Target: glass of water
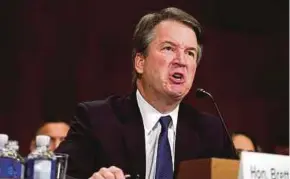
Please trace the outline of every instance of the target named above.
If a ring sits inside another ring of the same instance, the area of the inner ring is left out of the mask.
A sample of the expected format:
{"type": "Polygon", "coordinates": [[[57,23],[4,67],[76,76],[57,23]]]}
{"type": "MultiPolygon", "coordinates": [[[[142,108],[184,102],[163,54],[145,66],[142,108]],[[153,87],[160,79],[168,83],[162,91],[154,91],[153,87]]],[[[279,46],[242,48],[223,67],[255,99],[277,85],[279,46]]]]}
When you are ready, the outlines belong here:
{"type": "Polygon", "coordinates": [[[67,167],[68,159],[69,155],[64,153],[55,153],[56,159],[56,179],[65,179],[66,175],[67,167]]]}

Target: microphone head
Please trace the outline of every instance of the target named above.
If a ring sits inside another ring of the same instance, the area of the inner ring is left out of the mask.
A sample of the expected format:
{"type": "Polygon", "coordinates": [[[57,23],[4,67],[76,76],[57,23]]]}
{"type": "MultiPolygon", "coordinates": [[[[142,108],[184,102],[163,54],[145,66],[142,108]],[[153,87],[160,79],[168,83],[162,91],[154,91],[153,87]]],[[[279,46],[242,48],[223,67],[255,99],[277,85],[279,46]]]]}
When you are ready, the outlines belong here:
{"type": "Polygon", "coordinates": [[[196,97],[201,98],[208,96],[212,96],[210,94],[203,89],[201,88],[197,88],[196,93],[196,97]]]}

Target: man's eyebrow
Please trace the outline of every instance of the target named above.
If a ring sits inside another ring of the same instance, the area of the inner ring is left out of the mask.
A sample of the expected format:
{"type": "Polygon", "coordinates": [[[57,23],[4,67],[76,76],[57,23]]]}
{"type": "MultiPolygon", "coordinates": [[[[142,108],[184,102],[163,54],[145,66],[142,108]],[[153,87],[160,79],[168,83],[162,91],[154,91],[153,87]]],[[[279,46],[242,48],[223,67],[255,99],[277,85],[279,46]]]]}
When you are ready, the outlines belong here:
{"type": "MultiPolygon", "coordinates": [[[[179,46],[171,41],[165,41],[161,43],[161,45],[165,44],[169,44],[173,46],[179,46]]],[[[193,47],[187,47],[186,50],[192,50],[197,52],[198,51],[197,48],[193,47]]]]}
{"type": "Polygon", "coordinates": [[[188,47],[187,50],[191,50],[197,52],[198,51],[197,48],[193,47],[188,47]]]}
{"type": "Polygon", "coordinates": [[[176,44],[170,41],[165,41],[161,43],[162,45],[165,44],[169,44],[173,46],[178,46],[176,44]]]}

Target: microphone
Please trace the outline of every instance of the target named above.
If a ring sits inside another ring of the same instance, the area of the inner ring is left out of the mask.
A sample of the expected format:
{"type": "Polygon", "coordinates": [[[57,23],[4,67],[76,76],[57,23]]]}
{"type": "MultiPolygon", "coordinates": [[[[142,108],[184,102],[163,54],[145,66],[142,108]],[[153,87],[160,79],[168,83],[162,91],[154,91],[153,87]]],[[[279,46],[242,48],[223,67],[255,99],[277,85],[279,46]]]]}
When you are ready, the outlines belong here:
{"type": "Polygon", "coordinates": [[[212,95],[208,92],[201,88],[198,88],[196,91],[196,97],[201,98],[206,97],[210,97],[210,98],[212,101],[215,107],[216,112],[217,111],[219,118],[226,133],[227,137],[230,142],[232,149],[233,153],[235,154],[235,158],[238,159],[240,158],[238,157],[237,152],[234,146],[231,136],[228,131],[225,123],[221,113],[212,95]]]}

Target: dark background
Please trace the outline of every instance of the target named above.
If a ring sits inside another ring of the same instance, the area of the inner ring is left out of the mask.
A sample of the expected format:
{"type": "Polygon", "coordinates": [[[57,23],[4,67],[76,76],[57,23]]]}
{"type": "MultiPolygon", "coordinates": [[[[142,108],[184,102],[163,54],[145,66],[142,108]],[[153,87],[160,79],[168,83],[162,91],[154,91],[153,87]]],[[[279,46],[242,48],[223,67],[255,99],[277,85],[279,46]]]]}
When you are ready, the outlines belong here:
{"type": "Polygon", "coordinates": [[[204,28],[204,49],[203,58],[197,72],[196,80],[191,93],[187,96],[186,101],[204,111],[215,113],[209,99],[197,100],[194,96],[194,88],[202,87],[209,91],[215,96],[230,131],[244,131],[254,136],[258,142],[266,152],[272,152],[275,145],[282,144],[289,145],[289,124],[288,113],[289,91],[288,83],[289,37],[289,6],[287,0],[268,1],[262,0],[158,0],[137,1],[129,0],[125,1],[69,0],[36,0],[18,1],[0,0],[1,25],[0,36],[1,41],[0,66],[0,133],[7,133],[13,139],[19,140],[22,154],[27,155],[29,147],[29,143],[36,129],[42,120],[63,119],[68,120],[73,115],[77,102],[95,99],[102,99],[112,94],[123,94],[128,93],[132,90],[131,81],[131,40],[134,27],[141,16],[148,12],[170,6],[176,6],[190,13],[200,21],[204,28]]]}

